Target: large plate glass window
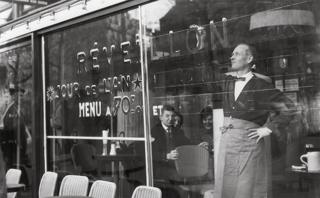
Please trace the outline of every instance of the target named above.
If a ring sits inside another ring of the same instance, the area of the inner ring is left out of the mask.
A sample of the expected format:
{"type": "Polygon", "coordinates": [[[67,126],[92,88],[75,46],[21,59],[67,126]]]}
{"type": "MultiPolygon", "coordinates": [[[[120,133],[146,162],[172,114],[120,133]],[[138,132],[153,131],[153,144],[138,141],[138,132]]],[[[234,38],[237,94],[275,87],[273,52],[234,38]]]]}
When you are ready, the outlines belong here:
{"type": "Polygon", "coordinates": [[[319,195],[317,175],[320,169],[319,156],[319,69],[319,11],[320,6],[318,1],[302,1],[298,0],[278,1],[266,1],[256,0],[252,1],[180,0],[159,0],[142,6],[143,37],[147,56],[145,60],[148,70],[151,134],[153,157],[154,183],[163,190],[165,197],[187,197],[187,194],[198,196],[205,194],[210,198],[215,193],[215,197],[258,197],[258,192],[275,197],[285,197],[315,195],[319,195]],[[243,54],[255,59],[247,59],[255,79],[268,86],[268,88],[252,81],[242,85],[234,81],[244,78],[235,79],[241,68],[237,68],[237,56],[242,46],[243,54]],[[256,144],[257,136],[252,136],[256,131],[249,128],[258,128],[266,126],[272,131],[271,135],[261,139],[256,144]],[[303,161],[309,160],[307,169],[300,160],[300,155],[306,152],[303,161]],[[314,150],[305,150],[306,145],[314,150]],[[260,158],[257,162],[253,156],[260,158]],[[233,50],[242,43],[239,49],[233,50]],[[249,44],[253,47],[247,50],[249,44]]]}
{"type": "Polygon", "coordinates": [[[142,96],[142,84],[139,39],[139,15],[137,9],[132,9],[84,23],[48,34],[44,36],[46,107],[47,162],[48,170],[58,171],[76,174],[84,174],[91,178],[107,178],[112,176],[119,185],[119,197],[126,196],[121,193],[130,193],[125,186],[130,187],[140,184],[145,184],[144,153],[143,109],[142,96]]]}

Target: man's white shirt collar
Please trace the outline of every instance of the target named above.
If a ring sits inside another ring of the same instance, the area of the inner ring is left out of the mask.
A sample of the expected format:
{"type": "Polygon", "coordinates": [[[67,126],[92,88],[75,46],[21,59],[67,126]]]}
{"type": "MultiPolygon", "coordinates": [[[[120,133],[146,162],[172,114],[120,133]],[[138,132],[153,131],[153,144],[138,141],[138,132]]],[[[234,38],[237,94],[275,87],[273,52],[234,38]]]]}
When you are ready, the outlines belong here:
{"type": "Polygon", "coordinates": [[[253,74],[250,70],[249,72],[241,76],[236,75],[238,76],[236,77],[242,77],[247,79],[244,81],[249,81],[253,76],[253,74]]]}
{"type": "Polygon", "coordinates": [[[162,123],[161,124],[162,126],[165,131],[168,132],[168,128],[170,128],[162,123]]]}
{"type": "Polygon", "coordinates": [[[254,76],[252,72],[251,71],[241,76],[237,76],[237,77],[241,77],[246,79],[243,81],[237,81],[235,82],[234,95],[236,101],[239,96],[241,92],[245,86],[252,77],[254,76]]]}

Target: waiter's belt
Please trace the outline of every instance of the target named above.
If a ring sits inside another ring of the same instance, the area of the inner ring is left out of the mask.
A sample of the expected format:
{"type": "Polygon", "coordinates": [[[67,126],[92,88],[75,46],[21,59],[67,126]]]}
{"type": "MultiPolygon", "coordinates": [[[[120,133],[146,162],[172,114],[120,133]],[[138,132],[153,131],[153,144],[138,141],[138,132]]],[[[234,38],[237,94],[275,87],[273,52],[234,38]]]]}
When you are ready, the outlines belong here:
{"type": "Polygon", "coordinates": [[[262,127],[261,126],[253,122],[241,119],[234,118],[228,117],[224,117],[224,123],[223,127],[220,128],[221,132],[223,133],[234,130],[246,130],[256,128],[262,127]]]}

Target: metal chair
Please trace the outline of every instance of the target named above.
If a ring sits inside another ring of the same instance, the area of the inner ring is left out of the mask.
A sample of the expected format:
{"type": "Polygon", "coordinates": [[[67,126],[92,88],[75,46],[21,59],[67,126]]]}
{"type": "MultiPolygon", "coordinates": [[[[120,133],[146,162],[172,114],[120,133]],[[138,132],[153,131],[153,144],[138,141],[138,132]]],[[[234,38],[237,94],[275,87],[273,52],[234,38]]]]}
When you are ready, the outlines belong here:
{"type": "Polygon", "coordinates": [[[209,190],[205,192],[203,198],[214,198],[214,190],[209,190]]]}
{"type": "Polygon", "coordinates": [[[64,195],[71,196],[86,196],[87,194],[87,192],[89,181],[88,177],[84,176],[72,175],[68,175],[64,177],[61,183],[59,192],[59,196],[66,196],[64,195]]]}
{"type": "Polygon", "coordinates": [[[73,164],[76,170],[78,170],[80,174],[84,174],[88,176],[89,176],[93,173],[96,173],[97,171],[97,161],[94,157],[96,153],[95,147],[91,145],[86,143],[80,143],[73,145],[71,149],[71,153],[73,164]]]}
{"type": "Polygon", "coordinates": [[[132,198],[161,198],[162,194],[161,190],[159,188],[146,186],[139,186],[137,187],[136,187],[132,195],[132,198]]]}
{"type": "MultiPolygon", "coordinates": [[[[20,169],[9,169],[6,173],[6,183],[9,184],[19,184],[22,172],[20,169]]],[[[10,192],[12,193],[7,193],[7,198],[15,198],[17,194],[17,192],[10,192]]]]}
{"type": "Polygon", "coordinates": [[[96,180],[92,185],[89,194],[90,197],[95,198],[113,198],[115,197],[116,189],[116,184],[112,182],[104,181],[100,180],[96,180]]]}
{"type": "Polygon", "coordinates": [[[187,193],[194,192],[198,192],[202,194],[206,191],[214,188],[213,181],[210,180],[204,177],[208,173],[209,167],[209,152],[204,148],[197,145],[186,145],[184,146],[177,147],[177,151],[179,156],[177,160],[175,160],[175,165],[178,175],[184,179],[184,184],[179,186],[184,190],[189,192],[187,193]]]}
{"type": "Polygon", "coordinates": [[[57,180],[58,174],[54,172],[49,172],[49,171],[44,173],[41,179],[38,192],[39,198],[42,198],[52,196],[54,195],[55,188],[57,180]]]}

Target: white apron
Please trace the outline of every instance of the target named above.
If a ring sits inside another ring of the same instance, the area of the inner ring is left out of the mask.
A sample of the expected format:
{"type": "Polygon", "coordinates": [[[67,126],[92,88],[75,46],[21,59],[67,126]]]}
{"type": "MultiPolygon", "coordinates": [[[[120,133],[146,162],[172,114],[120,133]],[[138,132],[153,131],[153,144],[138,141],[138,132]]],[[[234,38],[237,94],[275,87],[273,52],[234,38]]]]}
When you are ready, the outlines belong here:
{"type": "Polygon", "coordinates": [[[222,132],[217,164],[216,178],[215,183],[214,198],[271,198],[271,165],[270,144],[269,140],[265,138],[256,143],[256,139],[249,139],[248,136],[249,132],[248,129],[261,127],[258,125],[249,121],[231,118],[224,118],[224,127],[222,128],[222,132]]]}

